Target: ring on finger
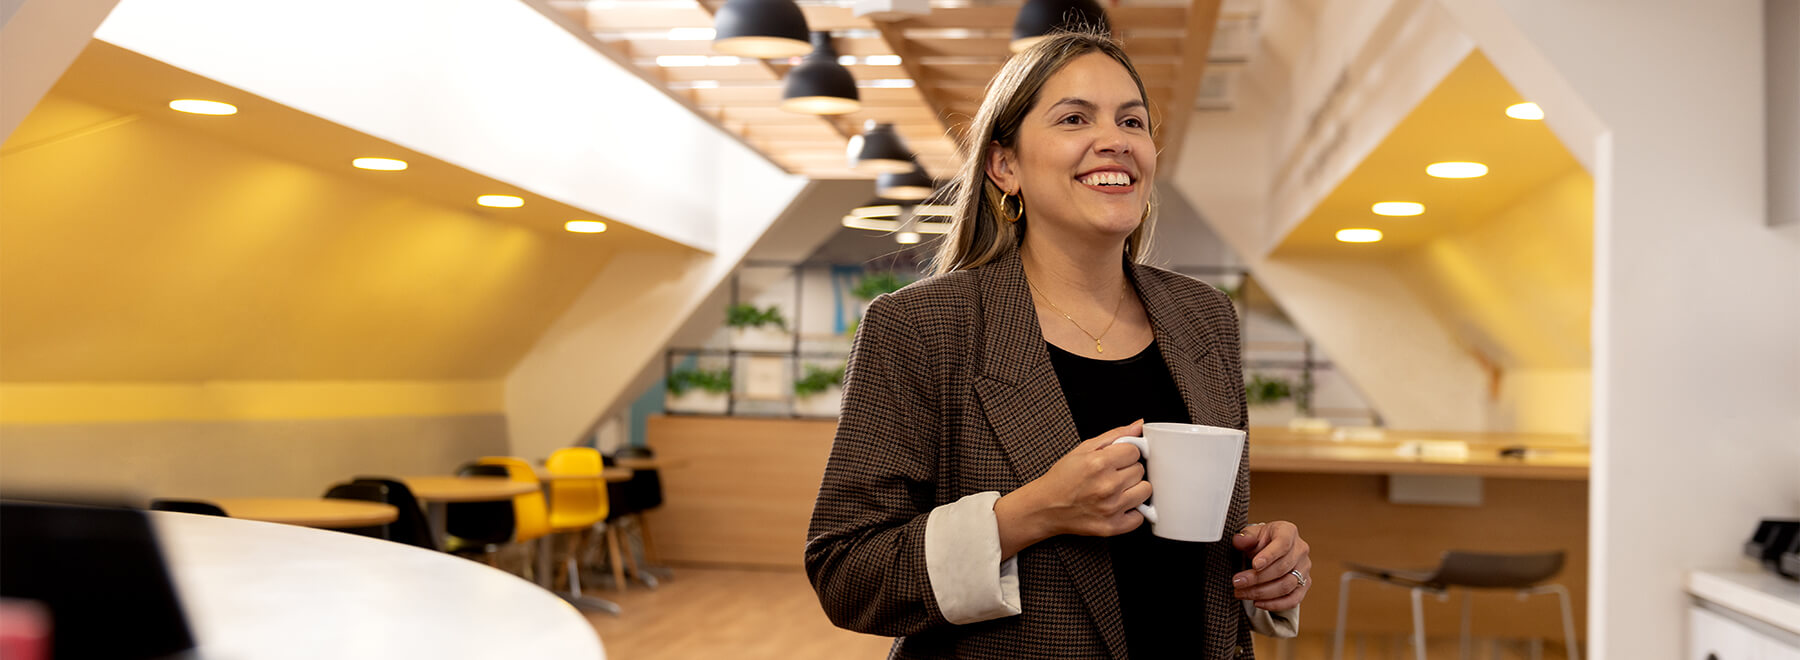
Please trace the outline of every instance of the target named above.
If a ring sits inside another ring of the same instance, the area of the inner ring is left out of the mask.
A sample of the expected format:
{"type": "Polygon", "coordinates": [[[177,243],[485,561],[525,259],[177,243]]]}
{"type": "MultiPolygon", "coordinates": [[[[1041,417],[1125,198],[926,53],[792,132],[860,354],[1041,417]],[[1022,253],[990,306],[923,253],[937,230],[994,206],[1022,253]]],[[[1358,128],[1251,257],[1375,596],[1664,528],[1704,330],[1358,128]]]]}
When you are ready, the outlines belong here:
{"type": "Polygon", "coordinates": [[[1290,571],[1290,574],[1297,578],[1299,588],[1307,587],[1308,581],[1304,575],[1297,569],[1290,571]]]}

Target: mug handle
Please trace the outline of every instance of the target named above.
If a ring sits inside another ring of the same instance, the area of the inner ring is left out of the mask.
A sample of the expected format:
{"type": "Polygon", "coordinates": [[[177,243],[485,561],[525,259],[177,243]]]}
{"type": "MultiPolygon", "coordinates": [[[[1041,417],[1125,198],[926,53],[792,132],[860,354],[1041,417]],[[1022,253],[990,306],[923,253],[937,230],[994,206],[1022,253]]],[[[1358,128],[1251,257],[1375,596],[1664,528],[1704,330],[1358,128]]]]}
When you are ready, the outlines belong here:
{"type": "MultiPolygon", "coordinates": [[[[1149,459],[1149,446],[1144,437],[1126,436],[1115,439],[1112,444],[1126,443],[1137,448],[1144,459],[1149,459]]],[[[1146,520],[1152,524],[1157,524],[1157,517],[1154,507],[1147,502],[1136,507],[1146,520]]]]}

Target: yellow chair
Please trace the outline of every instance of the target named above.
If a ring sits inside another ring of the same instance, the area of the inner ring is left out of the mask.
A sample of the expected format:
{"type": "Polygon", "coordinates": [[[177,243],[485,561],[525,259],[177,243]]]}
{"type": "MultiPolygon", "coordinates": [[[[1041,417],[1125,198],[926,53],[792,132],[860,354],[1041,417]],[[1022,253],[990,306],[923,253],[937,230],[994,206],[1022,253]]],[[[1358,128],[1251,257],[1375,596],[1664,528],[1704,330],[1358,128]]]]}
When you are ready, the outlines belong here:
{"type": "Polygon", "coordinates": [[[546,504],[540,481],[531,465],[521,458],[490,456],[478,459],[475,463],[479,465],[491,465],[504,467],[511,481],[533,484],[534,490],[512,497],[515,518],[514,543],[525,543],[548,535],[550,531],[546,504]]]}
{"type": "MultiPolygon", "coordinates": [[[[546,462],[546,470],[554,477],[549,480],[549,526],[552,532],[567,534],[570,542],[565,564],[570,590],[564,597],[577,605],[592,607],[618,614],[620,610],[617,605],[603,599],[587,597],[582,594],[579,579],[579,549],[583,534],[606,519],[609,509],[608,493],[602,476],[603,466],[599,451],[586,447],[570,447],[554,451],[546,462]]],[[[614,563],[618,562],[616,539],[609,528],[605,533],[613,543],[614,563]]]]}

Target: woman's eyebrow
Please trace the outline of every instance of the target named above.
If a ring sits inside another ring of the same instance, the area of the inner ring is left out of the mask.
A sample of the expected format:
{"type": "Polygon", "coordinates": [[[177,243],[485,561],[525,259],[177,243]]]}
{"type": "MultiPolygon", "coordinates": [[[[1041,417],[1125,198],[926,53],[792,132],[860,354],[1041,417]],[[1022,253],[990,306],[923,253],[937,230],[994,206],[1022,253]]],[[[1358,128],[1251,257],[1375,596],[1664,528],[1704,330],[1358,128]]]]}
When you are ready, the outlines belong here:
{"type": "MultiPolygon", "coordinates": [[[[1073,105],[1089,112],[1095,112],[1099,111],[1099,106],[1091,101],[1077,97],[1065,97],[1047,107],[1052,110],[1064,105],[1073,105]]],[[[1120,110],[1139,108],[1147,108],[1147,104],[1142,99],[1134,99],[1123,103],[1119,106],[1120,110]]]]}

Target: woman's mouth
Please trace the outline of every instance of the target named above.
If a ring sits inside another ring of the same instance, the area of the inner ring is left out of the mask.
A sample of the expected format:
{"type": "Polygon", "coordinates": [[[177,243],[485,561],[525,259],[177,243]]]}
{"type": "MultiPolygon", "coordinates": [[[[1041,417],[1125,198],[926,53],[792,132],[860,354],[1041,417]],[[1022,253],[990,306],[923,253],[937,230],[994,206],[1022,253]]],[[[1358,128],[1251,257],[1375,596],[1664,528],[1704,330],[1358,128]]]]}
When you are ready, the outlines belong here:
{"type": "Polygon", "coordinates": [[[1088,187],[1101,192],[1118,194],[1131,191],[1134,187],[1134,183],[1130,175],[1125,172],[1114,170],[1106,170],[1093,172],[1078,178],[1077,181],[1088,187]]]}

